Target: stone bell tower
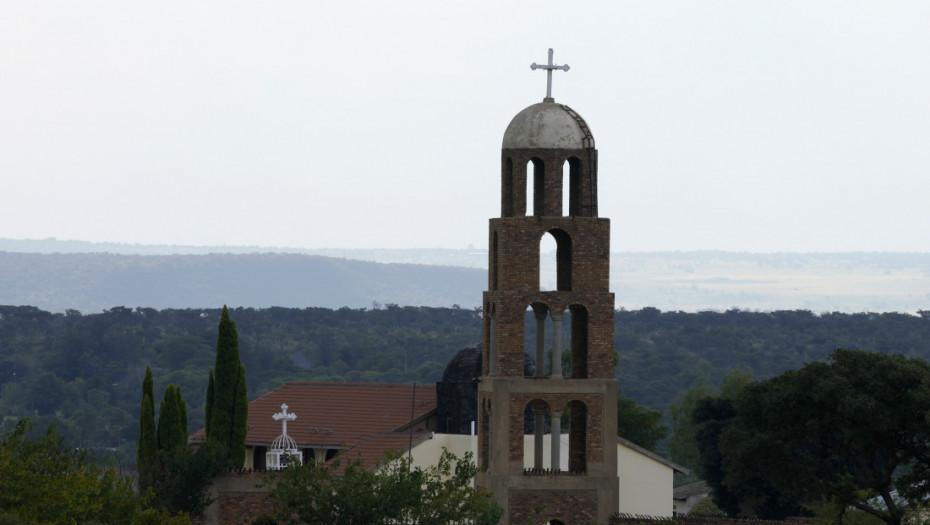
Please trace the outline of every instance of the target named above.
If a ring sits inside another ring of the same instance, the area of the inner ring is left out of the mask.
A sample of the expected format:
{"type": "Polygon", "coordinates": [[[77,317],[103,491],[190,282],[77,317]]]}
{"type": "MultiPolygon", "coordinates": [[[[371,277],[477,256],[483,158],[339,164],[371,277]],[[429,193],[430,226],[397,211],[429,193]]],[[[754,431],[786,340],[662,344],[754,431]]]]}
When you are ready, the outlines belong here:
{"type": "Polygon", "coordinates": [[[484,313],[482,371],[478,395],[478,486],[493,493],[506,512],[501,523],[585,525],[598,521],[605,524],[618,507],[617,446],[616,438],[617,382],[613,379],[614,361],[613,340],[614,296],[609,290],[609,220],[597,214],[597,152],[591,131],[580,115],[566,105],[557,104],[551,96],[552,70],[568,70],[568,66],[554,66],[550,48],[548,64],[530,66],[548,71],[547,98],[517,113],[504,132],[501,163],[501,217],[489,220],[489,284],[483,298],[484,313]],[[545,235],[551,235],[556,244],[556,290],[542,290],[540,284],[540,244],[545,235]],[[530,311],[535,324],[536,373],[530,377],[524,374],[524,346],[532,339],[525,328],[530,311]],[[525,411],[533,414],[533,435],[524,436],[525,411]],[[551,354],[547,358],[546,326],[550,326],[551,354]],[[570,354],[566,367],[561,363],[564,350],[570,354]]]}

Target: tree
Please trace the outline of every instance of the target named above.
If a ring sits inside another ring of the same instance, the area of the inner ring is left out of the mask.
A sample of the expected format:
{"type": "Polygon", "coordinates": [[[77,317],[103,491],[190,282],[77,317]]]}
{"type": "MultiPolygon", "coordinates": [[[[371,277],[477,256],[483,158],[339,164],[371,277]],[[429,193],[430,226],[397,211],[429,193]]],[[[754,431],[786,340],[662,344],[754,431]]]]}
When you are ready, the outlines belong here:
{"type": "Polygon", "coordinates": [[[165,510],[173,514],[187,514],[191,516],[200,516],[212,501],[208,493],[208,489],[214,477],[227,467],[227,458],[224,450],[219,449],[216,445],[208,442],[194,451],[186,447],[172,452],[163,450],[159,452],[159,461],[160,469],[155,479],[149,505],[153,508],[165,510]]]}
{"type": "Polygon", "coordinates": [[[50,426],[44,435],[29,438],[32,426],[27,419],[20,419],[12,431],[5,435],[0,443],[0,508],[5,513],[14,515],[29,523],[85,523],[94,522],[118,524],[129,524],[138,510],[139,501],[128,478],[121,478],[113,468],[101,466],[87,456],[86,452],[67,446],[54,427],[50,426]]]}
{"type": "MultiPolygon", "coordinates": [[[[153,459],[146,494],[149,507],[175,514],[186,514],[198,517],[211,502],[207,490],[214,476],[228,465],[227,451],[214,443],[208,442],[195,451],[187,448],[187,411],[180,387],[170,384],[165,389],[164,398],[160,405],[160,412],[157,431],[157,449],[153,459]]],[[[140,490],[144,490],[140,482],[140,490]]]]}
{"type": "Polygon", "coordinates": [[[658,442],[665,438],[668,432],[667,427],[659,424],[662,416],[661,412],[646,409],[637,405],[633,399],[625,397],[618,391],[617,426],[617,434],[622,437],[646,449],[654,450],[658,442]]]}
{"type": "MultiPolygon", "coordinates": [[[[681,394],[669,408],[671,414],[673,431],[668,443],[668,451],[673,460],[694,470],[700,476],[693,481],[705,476],[700,471],[701,455],[697,439],[697,433],[701,424],[694,421],[693,415],[697,405],[702,399],[712,396],[715,390],[705,380],[681,394]]],[[[744,388],[752,382],[752,373],[739,369],[732,369],[723,376],[719,389],[719,397],[733,401],[739,396],[744,388]]]]}
{"type": "Polygon", "coordinates": [[[307,464],[286,469],[280,478],[275,479],[270,494],[280,521],[288,523],[428,523],[435,524],[458,523],[474,520],[475,523],[493,525],[500,519],[503,510],[494,502],[490,493],[486,493],[472,487],[472,480],[477,470],[469,454],[460,460],[445,448],[438,463],[424,470],[419,467],[411,468],[408,457],[390,452],[384,462],[369,470],[363,469],[358,461],[348,461],[342,470],[340,458],[323,466],[307,464]]]}
{"type": "Polygon", "coordinates": [[[187,446],[186,404],[181,396],[180,389],[173,384],[169,384],[166,388],[163,400],[160,405],[157,435],[158,435],[158,450],[172,454],[176,454],[187,446]]]}
{"type": "Polygon", "coordinates": [[[204,407],[205,411],[205,424],[204,429],[207,436],[211,435],[211,418],[214,401],[214,374],[212,368],[209,372],[208,385],[204,407]]]}
{"type": "Polygon", "coordinates": [[[153,380],[150,367],[146,367],[146,374],[143,384],[143,395],[140,413],[140,426],[137,453],[137,467],[139,478],[138,482],[140,494],[144,494],[151,485],[157,449],[157,439],[154,415],[153,388],[153,380]]]}
{"type": "Polygon", "coordinates": [[[238,335],[235,323],[230,317],[226,306],[224,305],[219,324],[216,359],[213,374],[213,387],[207,392],[207,400],[213,399],[210,413],[207,417],[209,423],[207,439],[227,452],[230,468],[241,468],[245,459],[245,438],[247,430],[247,391],[244,367],[240,361],[238,335]]]}
{"type": "Polygon", "coordinates": [[[808,502],[830,501],[842,508],[853,507],[893,525],[901,524],[907,504],[917,504],[930,493],[930,423],[926,417],[930,409],[930,366],[922,360],[855,350],[835,350],[826,363],[818,362],[747,387],[735,404],[737,414],[735,424],[722,431],[719,444],[725,476],[722,482],[729,487],[746,487],[760,470],[766,472],[782,493],[798,493],[808,502]]]}

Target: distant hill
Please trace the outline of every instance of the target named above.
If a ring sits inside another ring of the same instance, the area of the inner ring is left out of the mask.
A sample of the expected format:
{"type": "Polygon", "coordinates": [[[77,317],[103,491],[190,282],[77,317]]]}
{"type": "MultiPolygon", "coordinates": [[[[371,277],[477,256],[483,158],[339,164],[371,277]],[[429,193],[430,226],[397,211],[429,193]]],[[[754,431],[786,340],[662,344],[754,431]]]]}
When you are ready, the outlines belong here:
{"type": "MultiPolygon", "coordinates": [[[[183,307],[212,307],[224,303],[256,307],[274,306],[369,307],[373,303],[427,306],[477,306],[486,287],[487,249],[311,249],[247,246],[156,246],[47,239],[37,240],[0,240],[0,304],[34,305],[58,313],[70,308],[91,312],[114,306],[183,307]]],[[[655,307],[665,311],[725,311],[732,308],[765,311],[803,309],[815,312],[914,312],[930,309],[930,253],[739,253],[716,251],[686,252],[616,252],[611,254],[611,286],[618,308],[635,309],[655,307]]],[[[543,286],[554,284],[554,265],[543,257],[543,286]]]]}
{"type": "Polygon", "coordinates": [[[385,264],[312,255],[271,253],[184,255],[121,255],[109,253],[22,253],[0,252],[0,304],[35,306],[53,313],[73,309],[86,313],[99,312],[115,306],[163,308],[195,308],[227,305],[260,308],[275,306],[290,307],[362,308],[386,304],[474,308],[481,302],[481,291],[486,285],[486,271],[477,269],[407,264],[385,264]]]}

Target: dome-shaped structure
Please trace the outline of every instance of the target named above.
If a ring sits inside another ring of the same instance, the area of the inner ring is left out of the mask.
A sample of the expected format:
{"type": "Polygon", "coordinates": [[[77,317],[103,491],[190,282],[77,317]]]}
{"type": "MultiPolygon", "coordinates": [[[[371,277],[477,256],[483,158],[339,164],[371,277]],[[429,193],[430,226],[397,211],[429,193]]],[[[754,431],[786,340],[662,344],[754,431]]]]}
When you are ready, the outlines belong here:
{"type": "MultiPolygon", "coordinates": [[[[478,379],[482,376],[482,345],[479,343],[459,350],[446,366],[441,381],[436,384],[437,398],[437,428],[440,433],[469,434],[471,430],[471,423],[477,420],[478,379]]],[[[535,360],[528,354],[524,354],[524,372],[526,376],[534,376],[536,368],[535,360]]],[[[533,428],[533,413],[528,409],[525,415],[527,432],[533,428]]]]}
{"type": "Polygon", "coordinates": [[[584,119],[568,106],[550,101],[546,101],[529,106],[517,114],[512,120],[505,131],[502,145],[502,149],[586,149],[595,147],[593,136],[584,119]]]}
{"type": "Polygon", "coordinates": [[[477,378],[481,376],[481,347],[479,343],[459,350],[449,362],[444,370],[441,381],[444,382],[472,382],[477,378]]]}
{"type": "Polygon", "coordinates": [[[296,442],[293,438],[286,434],[282,434],[275,438],[272,443],[270,449],[274,451],[275,450],[287,451],[298,450],[298,446],[296,442]]]}

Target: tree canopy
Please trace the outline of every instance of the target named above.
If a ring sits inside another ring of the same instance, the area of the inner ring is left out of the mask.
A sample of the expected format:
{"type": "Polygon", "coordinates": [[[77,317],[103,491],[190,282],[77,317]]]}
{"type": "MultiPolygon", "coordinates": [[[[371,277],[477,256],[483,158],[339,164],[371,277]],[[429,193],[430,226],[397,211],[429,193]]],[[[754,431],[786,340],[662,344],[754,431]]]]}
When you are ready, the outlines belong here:
{"type": "Polygon", "coordinates": [[[841,508],[853,507],[893,525],[901,524],[907,504],[916,504],[930,495],[930,421],[930,365],[921,359],[842,349],[835,351],[826,362],[816,362],[764,381],[750,384],[734,403],[727,400],[705,400],[699,406],[694,418],[704,424],[701,431],[711,445],[716,435],[718,446],[702,446],[702,463],[720,467],[718,479],[707,478],[710,484],[727,492],[745,506],[750,500],[764,496],[768,507],[758,514],[774,517],[797,505],[829,501],[841,508]]]}
{"type": "Polygon", "coordinates": [[[245,369],[240,359],[238,333],[235,323],[230,317],[227,307],[224,306],[219,323],[215,365],[212,376],[213,381],[207,383],[213,388],[206,393],[212,409],[208,416],[209,424],[208,440],[228,453],[230,468],[240,468],[245,462],[248,401],[245,369]]]}
{"type": "Polygon", "coordinates": [[[130,524],[138,511],[140,502],[136,496],[129,478],[120,477],[115,469],[101,465],[87,456],[86,452],[66,446],[63,439],[51,425],[45,434],[31,437],[32,424],[26,418],[18,422],[13,430],[5,435],[0,443],[0,510],[31,523],[42,524],[95,522],[113,524],[130,524]]]}
{"type": "Polygon", "coordinates": [[[358,461],[350,460],[343,464],[340,458],[323,465],[307,464],[289,467],[273,483],[271,495],[280,522],[292,524],[309,523],[423,523],[442,524],[471,522],[489,525],[497,523],[503,511],[489,494],[472,487],[472,480],[477,471],[469,452],[461,460],[444,448],[438,463],[427,468],[412,467],[407,457],[391,452],[382,463],[370,470],[363,469],[358,461]]]}
{"type": "Polygon", "coordinates": [[[637,405],[635,401],[618,393],[617,426],[617,435],[647,449],[655,451],[658,443],[668,435],[668,428],[660,424],[662,413],[658,411],[650,410],[637,405]]]}

